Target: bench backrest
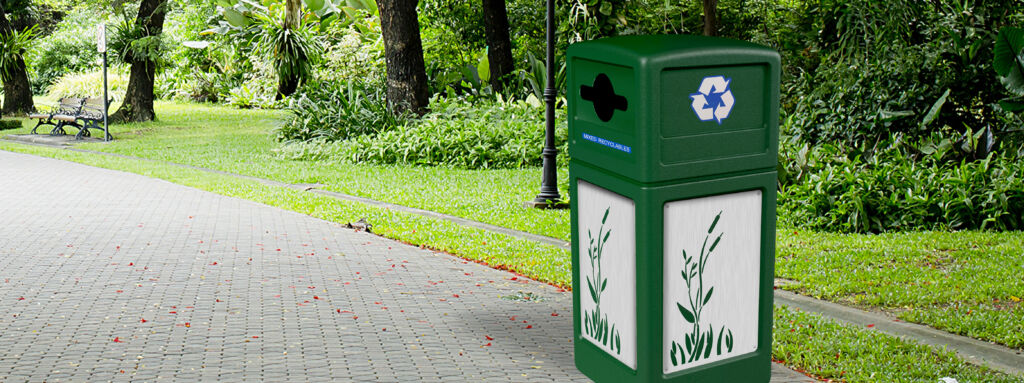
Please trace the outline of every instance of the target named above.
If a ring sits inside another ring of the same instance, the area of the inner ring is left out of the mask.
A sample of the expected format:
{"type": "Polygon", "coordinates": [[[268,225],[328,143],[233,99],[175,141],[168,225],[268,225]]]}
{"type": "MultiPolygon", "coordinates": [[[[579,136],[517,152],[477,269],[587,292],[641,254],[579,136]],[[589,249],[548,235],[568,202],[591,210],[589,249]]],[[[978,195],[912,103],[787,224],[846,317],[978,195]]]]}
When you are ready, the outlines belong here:
{"type": "Polygon", "coordinates": [[[103,117],[104,111],[105,106],[102,98],[98,97],[92,97],[84,100],[84,103],[81,110],[81,115],[91,118],[100,119],[103,117]]]}
{"type": "Polygon", "coordinates": [[[65,98],[61,98],[59,103],[58,110],[58,114],[62,114],[75,115],[79,113],[86,99],[82,98],[67,97],[65,98]]]}

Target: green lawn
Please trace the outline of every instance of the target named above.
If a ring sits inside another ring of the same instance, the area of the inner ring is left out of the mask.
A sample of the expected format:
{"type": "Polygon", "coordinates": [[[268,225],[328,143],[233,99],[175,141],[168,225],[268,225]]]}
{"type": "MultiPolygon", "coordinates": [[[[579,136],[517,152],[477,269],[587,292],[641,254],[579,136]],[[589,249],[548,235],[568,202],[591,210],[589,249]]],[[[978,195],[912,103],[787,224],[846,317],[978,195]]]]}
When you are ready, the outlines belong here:
{"type": "Polygon", "coordinates": [[[1000,343],[1014,348],[1024,348],[1024,261],[1024,233],[960,232],[899,233],[875,235],[854,235],[805,232],[790,229],[778,232],[776,275],[799,282],[784,288],[819,298],[859,306],[870,306],[894,313],[904,320],[926,324],[950,332],[1000,343]]]}
{"type": "Polygon", "coordinates": [[[816,315],[776,306],[773,339],[773,358],[825,381],[857,383],[902,382],[921,382],[934,383],[947,376],[963,383],[996,382],[1024,382],[1021,377],[1014,377],[969,364],[955,355],[952,351],[942,350],[901,339],[881,332],[838,323],[816,315]]]}
{"type": "MultiPolygon", "coordinates": [[[[903,319],[1016,347],[1024,347],[1024,311],[1018,299],[1024,298],[1024,233],[916,233],[873,235],[822,234],[782,228],[778,235],[777,275],[798,282],[786,288],[832,301],[893,311],[903,319]]],[[[401,166],[375,166],[289,161],[274,155],[277,144],[268,134],[287,116],[279,111],[239,110],[215,106],[161,102],[157,103],[159,122],[113,126],[116,142],[80,145],[87,149],[197,166],[291,183],[319,183],[329,190],[425,209],[569,240],[569,212],[523,209],[520,204],[536,195],[540,178],[540,169],[472,171],[401,166]]],[[[434,248],[568,288],[571,283],[570,252],[558,248],[424,217],[172,165],[70,151],[0,142],[0,150],[18,151],[142,174],[226,195],[248,199],[340,223],[367,217],[379,234],[409,243],[434,248]]],[[[806,314],[779,310],[776,314],[775,357],[821,377],[849,381],[935,381],[943,376],[962,377],[961,381],[1015,381],[963,365],[963,361],[945,353],[866,330],[837,325],[806,314]]],[[[2,133],[27,133],[30,122],[24,128],[2,133]]],[[[560,175],[564,189],[565,170],[560,175]]]]}

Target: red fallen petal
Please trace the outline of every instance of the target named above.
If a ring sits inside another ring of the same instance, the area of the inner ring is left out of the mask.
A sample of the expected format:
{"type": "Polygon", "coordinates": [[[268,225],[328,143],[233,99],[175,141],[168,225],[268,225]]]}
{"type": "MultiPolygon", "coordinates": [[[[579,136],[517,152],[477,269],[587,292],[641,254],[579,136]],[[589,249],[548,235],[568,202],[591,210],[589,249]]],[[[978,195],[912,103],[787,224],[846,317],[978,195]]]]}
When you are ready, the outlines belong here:
{"type": "Polygon", "coordinates": [[[525,321],[524,319],[523,323],[527,323],[526,319],[525,321]]]}
{"type": "Polygon", "coordinates": [[[875,326],[874,324],[869,324],[865,327],[871,328],[875,326]]]}
{"type": "Polygon", "coordinates": [[[257,339],[260,337],[256,336],[252,336],[253,339],[257,339]]]}
{"type": "Polygon", "coordinates": [[[457,294],[453,294],[454,299],[455,298],[459,298],[459,295],[457,294]]]}
{"type": "Polygon", "coordinates": [[[551,316],[556,317],[560,315],[557,313],[552,313],[551,316]]]}
{"type": "Polygon", "coordinates": [[[532,329],[532,325],[529,325],[524,328],[528,329],[532,329]]]}
{"type": "Polygon", "coordinates": [[[210,264],[212,265],[218,265],[218,262],[214,262],[212,263],[210,264]]]}
{"type": "Polygon", "coordinates": [[[130,261],[129,266],[134,266],[134,264],[135,263],[131,262],[130,261]]]}
{"type": "Polygon", "coordinates": [[[315,289],[315,286],[308,286],[309,289],[315,289]]]}
{"type": "Polygon", "coordinates": [[[169,311],[170,314],[177,314],[177,311],[169,311]]]}
{"type": "Polygon", "coordinates": [[[514,316],[510,317],[511,322],[512,321],[515,321],[516,320],[516,316],[514,316]]]}
{"type": "Polygon", "coordinates": [[[491,346],[491,343],[488,343],[483,346],[487,347],[491,346]]]}
{"type": "Polygon", "coordinates": [[[353,316],[352,318],[355,320],[356,319],[358,319],[358,316],[353,316]]]}
{"type": "Polygon", "coordinates": [[[484,335],[486,336],[484,337],[488,340],[493,341],[494,339],[492,337],[484,335]]]}
{"type": "Polygon", "coordinates": [[[281,251],[281,249],[279,248],[277,249],[275,250],[277,251],[281,251]]]}
{"type": "Polygon", "coordinates": [[[510,280],[514,281],[518,280],[518,277],[514,277],[510,278],[510,280]]]}
{"type": "Polygon", "coordinates": [[[23,297],[19,297],[18,300],[21,301],[25,300],[25,298],[23,297]]]}
{"type": "Polygon", "coordinates": [[[123,293],[123,290],[116,290],[116,293],[123,293]]]}
{"type": "Polygon", "coordinates": [[[121,343],[124,342],[120,340],[119,337],[115,337],[113,340],[113,342],[117,343],[121,343]]]}
{"type": "Polygon", "coordinates": [[[444,298],[440,298],[440,301],[445,302],[443,301],[448,301],[444,298]]]}
{"type": "Polygon", "coordinates": [[[190,322],[185,322],[185,327],[190,327],[190,322]]]}
{"type": "Polygon", "coordinates": [[[375,304],[379,305],[382,303],[380,302],[374,302],[375,304]]]}
{"type": "Polygon", "coordinates": [[[140,319],[141,324],[142,323],[144,323],[149,322],[145,319],[144,318],[140,319]]]}
{"type": "Polygon", "coordinates": [[[317,300],[321,299],[317,296],[314,296],[315,301],[316,300],[317,300]]]}
{"type": "Polygon", "coordinates": [[[217,304],[218,303],[223,302],[219,299],[216,299],[217,304]]]}

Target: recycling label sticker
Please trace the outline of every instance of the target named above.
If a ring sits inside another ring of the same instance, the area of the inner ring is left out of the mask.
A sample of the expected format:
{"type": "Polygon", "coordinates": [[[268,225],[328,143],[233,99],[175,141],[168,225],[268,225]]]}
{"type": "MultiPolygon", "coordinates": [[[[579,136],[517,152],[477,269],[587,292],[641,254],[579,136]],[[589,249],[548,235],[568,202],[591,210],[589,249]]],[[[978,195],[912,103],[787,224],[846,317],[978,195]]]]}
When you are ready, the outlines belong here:
{"type": "Polygon", "coordinates": [[[703,78],[697,93],[691,94],[692,103],[692,107],[698,118],[702,121],[707,121],[716,120],[720,126],[724,119],[728,118],[734,105],[735,101],[730,89],[731,78],[726,78],[723,76],[711,76],[703,78]]]}

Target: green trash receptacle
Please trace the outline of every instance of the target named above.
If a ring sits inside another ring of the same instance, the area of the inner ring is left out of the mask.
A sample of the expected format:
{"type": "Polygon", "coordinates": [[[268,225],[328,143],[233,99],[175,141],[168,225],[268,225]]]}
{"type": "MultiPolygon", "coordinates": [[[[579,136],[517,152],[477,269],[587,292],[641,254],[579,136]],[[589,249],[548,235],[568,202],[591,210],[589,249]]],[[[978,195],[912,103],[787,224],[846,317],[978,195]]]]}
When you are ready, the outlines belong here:
{"type": "Polygon", "coordinates": [[[779,55],[767,47],[729,39],[667,35],[618,37],[573,44],[568,51],[568,101],[574,309],[574,347],[577,369],[597,382],[768,382],[770,378],[778,137],[779,55]]]}

